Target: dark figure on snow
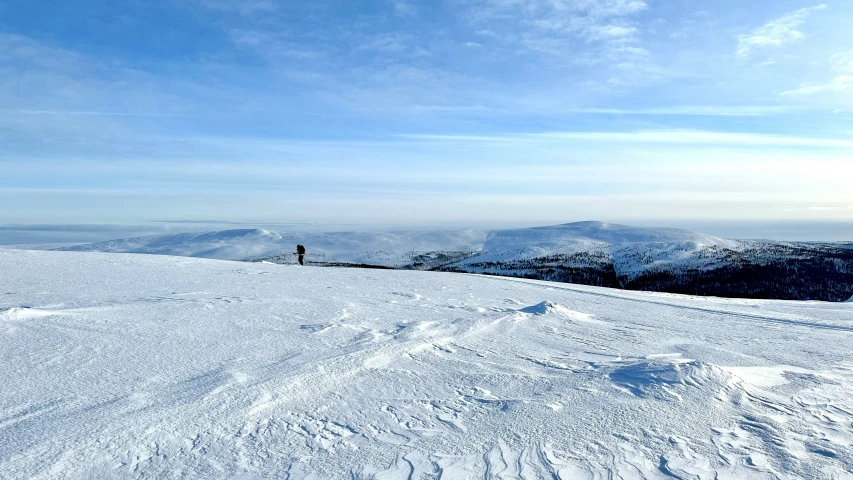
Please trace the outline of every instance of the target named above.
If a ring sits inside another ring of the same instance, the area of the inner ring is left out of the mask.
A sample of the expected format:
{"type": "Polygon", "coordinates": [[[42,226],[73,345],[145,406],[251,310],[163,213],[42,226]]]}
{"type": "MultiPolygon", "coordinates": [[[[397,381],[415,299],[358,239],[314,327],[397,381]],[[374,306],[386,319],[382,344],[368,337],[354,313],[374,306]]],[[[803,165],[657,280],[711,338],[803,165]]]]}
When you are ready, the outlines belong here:
{"type": "Polygon", "coordinates": [[[297,250],[298,260],[300,265],[304,265],[304,258],[306,250],[304,246],[300,244],[298,245],[297,246],[297,250]]]}

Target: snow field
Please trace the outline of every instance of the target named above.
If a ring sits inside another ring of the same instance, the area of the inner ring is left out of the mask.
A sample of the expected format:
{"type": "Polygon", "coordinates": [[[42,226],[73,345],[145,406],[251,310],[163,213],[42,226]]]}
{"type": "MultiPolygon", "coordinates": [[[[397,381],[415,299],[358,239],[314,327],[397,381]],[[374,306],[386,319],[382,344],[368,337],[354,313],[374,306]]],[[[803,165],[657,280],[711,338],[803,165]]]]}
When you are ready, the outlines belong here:
{"type": "Polygon", "coordinates": [[[491,277],[408,271],[305,268],[171,257],[92,253],[0,251],[0,355],[5,367],[0,392],[0,478],[451,478],[661,478],[853,478],[853,364],[848,353],[853,337],[853,305],[686,297],[491,277]]]}

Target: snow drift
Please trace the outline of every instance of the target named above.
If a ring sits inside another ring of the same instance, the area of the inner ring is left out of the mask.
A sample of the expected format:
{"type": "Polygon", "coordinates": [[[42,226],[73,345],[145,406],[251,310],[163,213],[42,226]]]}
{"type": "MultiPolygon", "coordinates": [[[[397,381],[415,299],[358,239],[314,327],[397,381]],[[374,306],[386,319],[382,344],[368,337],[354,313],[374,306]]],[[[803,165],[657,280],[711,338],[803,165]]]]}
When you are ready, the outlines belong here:
{"type": "Polygon", "coordinates": [[[61,252],[0,251],[0,356],[5,362],[0,390],[0,478],[387,478],[721,478],[846,478],[853,469],[853,367],[848,354],[853,335],[853,305],[720,299],[624,291],[515,279],[407,271],[306,268],[173,257],[61,252]]]}

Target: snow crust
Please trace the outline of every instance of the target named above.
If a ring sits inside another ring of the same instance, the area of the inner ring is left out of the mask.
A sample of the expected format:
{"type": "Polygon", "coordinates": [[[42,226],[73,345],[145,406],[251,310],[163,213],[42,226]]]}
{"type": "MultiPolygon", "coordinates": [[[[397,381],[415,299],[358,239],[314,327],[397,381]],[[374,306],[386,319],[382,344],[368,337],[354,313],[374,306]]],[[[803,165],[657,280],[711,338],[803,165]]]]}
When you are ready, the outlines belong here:
{"type": "Polygon", "coordinates": [[[700,298],[503,278],[428,272],[312,268],[158,256],[0,250],[0,357],[4,362],[0,398],[0,478],[464,478],[696,478],[700,479],[849,478],[853,469],[853,365],[849,353],[853,332],[853,304],[700,298]]]}

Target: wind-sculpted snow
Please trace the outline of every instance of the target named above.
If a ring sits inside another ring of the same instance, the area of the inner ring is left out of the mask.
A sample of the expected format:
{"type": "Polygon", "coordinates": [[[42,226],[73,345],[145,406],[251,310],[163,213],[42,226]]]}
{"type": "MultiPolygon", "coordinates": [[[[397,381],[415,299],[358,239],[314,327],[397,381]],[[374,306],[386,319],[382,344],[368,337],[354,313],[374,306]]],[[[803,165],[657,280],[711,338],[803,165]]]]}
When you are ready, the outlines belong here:
{"type": "Polygon", "coordinates": [[[652,479],[841,479],[853,476],[853,365],[849,353],[853,332],[853,304],[720,299],[625,291],[514,279],[426,272],[296,267],[155,256],[0,250],[0,353],[4,370],[0,387],[0,478],[333,478],[380,479],[457,478],[652,479]]]}

